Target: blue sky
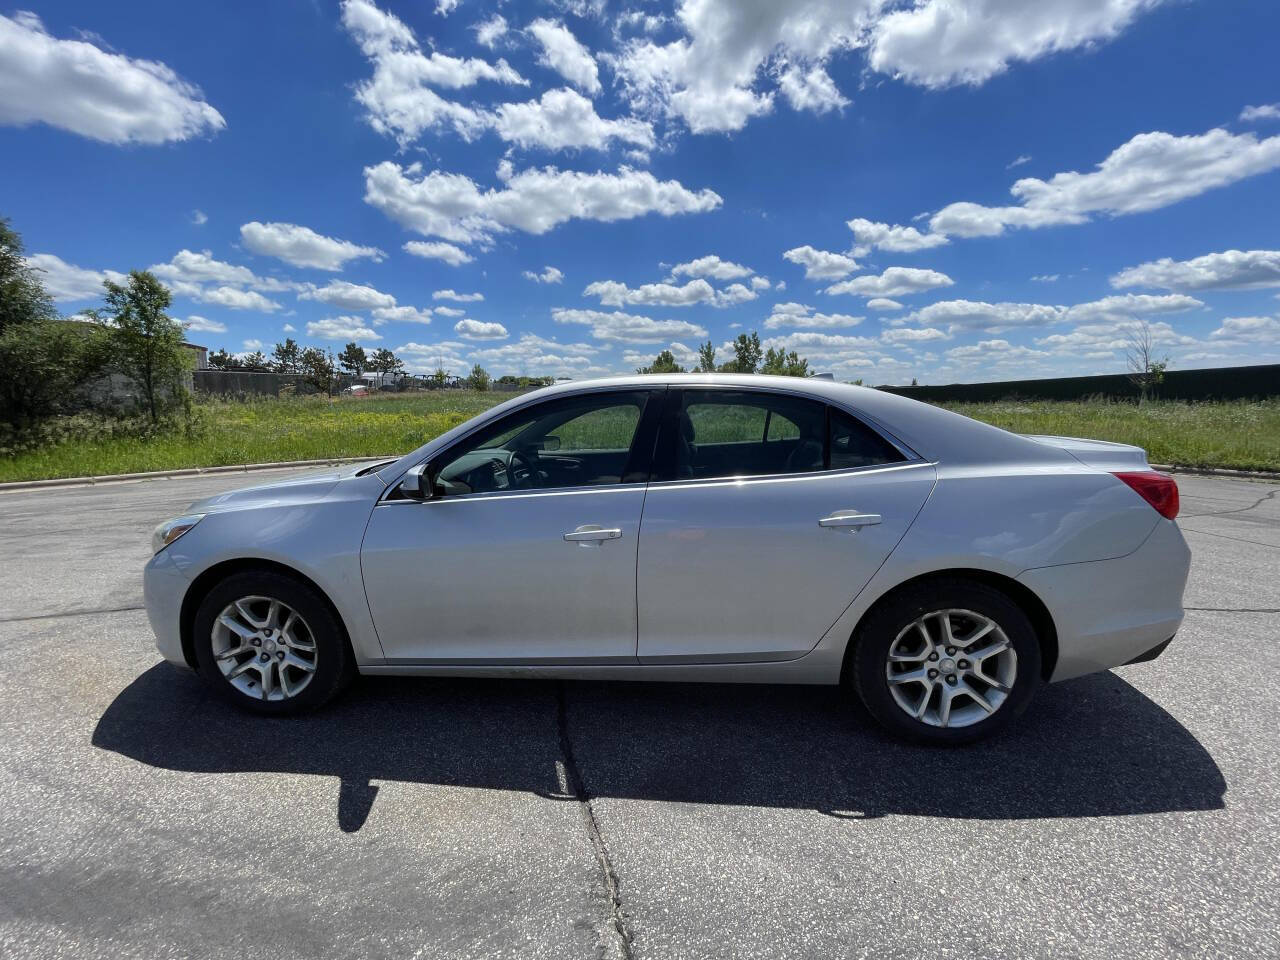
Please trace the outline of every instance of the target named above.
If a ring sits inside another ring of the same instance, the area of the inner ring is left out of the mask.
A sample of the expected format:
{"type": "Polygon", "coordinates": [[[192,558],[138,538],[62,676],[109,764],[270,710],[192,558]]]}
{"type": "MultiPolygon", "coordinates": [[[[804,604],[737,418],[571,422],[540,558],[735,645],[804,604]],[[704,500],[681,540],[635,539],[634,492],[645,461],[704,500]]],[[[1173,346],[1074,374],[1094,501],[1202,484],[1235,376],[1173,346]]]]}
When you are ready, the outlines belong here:
{"type": "Polygon", "coordinates": [[[685,363],[706,339],[721,348],[744,329],[810,358],[813,368],[874,383],[961,381],[1121,371],[1128,332],[1143,321],[1177,368],[1280,361],[1280,4],[1178,0],[842,0],[693,0],[673,6],[622,0],[499,3],[468,0],[281,0],[269,4],[43,3],[37,12],[0,8],[0,203],[66,314],[97,305],[102,277],[149,266],[171,285],[190,340],[240,353],[287,337],[337,350],[348,340],[398,351],[410,369],[568,375],[626,372],[668,347],[685,363]]]}

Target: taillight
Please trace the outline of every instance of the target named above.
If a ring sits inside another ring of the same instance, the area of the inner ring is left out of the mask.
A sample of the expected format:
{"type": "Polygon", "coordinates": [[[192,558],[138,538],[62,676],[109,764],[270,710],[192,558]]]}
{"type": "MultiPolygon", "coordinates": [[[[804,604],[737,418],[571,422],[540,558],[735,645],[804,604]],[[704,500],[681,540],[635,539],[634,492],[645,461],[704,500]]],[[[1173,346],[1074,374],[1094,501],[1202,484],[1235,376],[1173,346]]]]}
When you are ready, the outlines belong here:
{"type": "Polygon", "coordinates": [[[1125,483],[1145,500],[1159,513],[1166,518],[1172,520],[1178,515],[1180,505],[1177,485],[1172,477],[1155,471],[1143,471],[1141,472],[1115,472],[1114,475],[1125,483]]]}

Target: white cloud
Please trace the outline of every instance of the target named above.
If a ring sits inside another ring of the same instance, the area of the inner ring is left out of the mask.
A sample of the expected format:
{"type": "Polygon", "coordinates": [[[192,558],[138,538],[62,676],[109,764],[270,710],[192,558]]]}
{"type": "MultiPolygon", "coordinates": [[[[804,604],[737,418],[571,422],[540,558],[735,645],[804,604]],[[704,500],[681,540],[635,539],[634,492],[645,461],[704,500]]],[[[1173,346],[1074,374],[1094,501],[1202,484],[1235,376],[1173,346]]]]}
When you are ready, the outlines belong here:
{"type": "Polygon", "coordinates": [[[297,289],[297,285],[291,282],[272,277],[259,276],[247,267],[218,260],[207,250],[196,252],[183,248],[166,263],[152,265],[148,269],[167,284],[177,295],[201,298],[201,287],[205,284],[214,284],[238,287],[245,287],[264,292],[278,292],[297,289]]]}
{"type": "Polygon", "coordinates": [[[825,292],[829,294],[848,294],[871,297],[894,297],[952,285],[954,281],[945,274],[931,269],[896,267],[889,267],[880,276],[870,275],[857,277],[826,287],[825,292]]]}
{"type": "Polygon", "coordinates": [[[1220,326],[1209,334],[1211,338],[1219,340],[1229,340],[1244,343],[1250,342],[1267,344],[1273,347],[1280,343],[1280,318],[1274,317],[1253,316],[1228,318],[1223,319],[1220,326]]]}
{"type": "Polygon", "coordinates": [[[1022,346],[1013,346],[1005,339],[993,339],[972,344],[954,347],[947,350],[946,355],[948,359],[960,365],[972,365],[980,363],[996,366],[1029,360],[1036,360],[1049,356],[1048,352],[1022,346]]]}
{"type": "Polygon", "coordinates": [[[961,83],[977,85],[1007,69],[1012,62],[1033,60],[1045,55],[1086,46],[1114,38],[1143,11],[1157,5],[1157,0],[923,0],[913,5],[892,10],[878,21],[872,31],[868,61],[871,68],[923,86],[938,87],[961,83]]]}
{"type": "Polygon", "coordinates": [[[546,266],[541,273],[527,270],[522,273],[525,278],[541,284],[557,284],[562,282],[564,275],[558,268],[551,266],[546,266]]]}
{"type": "Polygon", "coordinates": [[[102,49],[86,40],[57,39],[46,32],[38,15],[23,10],[11,18],[0,15],[0,125],[23,126],[41,122],[91,139],[114,144],[160,144],[218,132],[226,126],[223,116],[203,99],[201,92],[162,62],[135,59],[102,49]]]}
{"type": "Polygon", "coordinates": [[[280,304],[255,291],[239,289],[229,286],[221,286],[199,290],[195,298],[203,302],[238,310],[252,310],[262,312],[273,312],[282,308],[280,304]]]}
{"type": "Polygon", "coordinates": [[[1128,295],[1112,296],[1072,306],[1067,309],[1067,320],[1079,322],[1096,322],[1102,320],[1138,317],[1176,313],[1203,307],[1203,302],[1186,295],[1128,295]]]}
{"type": "Polygon", "coordinates": [[[208,216],[201,210],[197,209],[193,209],[190,214],[190,222],[196,226],[202,226],[208,222],[208,216]]]}
{"type": "Polygon", "coordinates": [[[1280,103],[1273,103],[1264,105],[1248,106],[1244,107],[1239,116],[1239,120],[1246,123],[1270,120],[1280,120],[1280,103]]]}
{"type": "Polygon", "coordinates": [[[670,320],[656,320],[646,316],[634,315],[616,311],[612,313],[586,309],[554,308],[551,314],[556,323],[585,325],[591,329],[592,336],[597,339],[633,343],[656,343],[674,337],[707,337],[707,331],[704,327],[684,321],[670,320]]]}
{"type": "Polygon", "coordinates": [[[1071,306],[1009,302],[993,303],[960,299],[933,303],[913,313],[909,319],[922,326],[947,325],[950,331],[973,330],[995,333],[1021,328],[1040,327],[1069,322],[1083,323],[1126,322],[1134,318],[1181,312],[1202,307],[1203,303],[1193,298],[1180,295],[1161,296],[1141,295],[1108,297],[1071,306]]]}
{"type": "Polygon", "coordinates": [[[308,336],[328,340],[355,340],[376,341],[382,339],[376,331],[366,325],[359,316],[341,316],[307,323],[306,330],[308,336]]]}
{"type": "Polygon", "coordinates": [[[590,376],[609,372],[608,368],[596,365],[593,355],[599,351],[597,347],[583,343],[564,344],[532,334],[525,334],[516,342],[474,350],[471,355],[474,360],[491,365],[496,373],[514,372],[529,375],[573,376],[590,376]]]}
{"type": "Polygon", "coordinates": [[[682,276],[701,277],[720,281],[741,279],[752,275],[755,271],[740,264],[725,260],[716,255],[709,255],[672,266],[670,273],[672,277],[682,276]]]}
{"type": "Polygon", "coordinates": [[[506,103],[499,106],[491,117],[492,128],[505,140],[525,148],[536,147],[552,150],[575,148],[605,149],[615,140],[649,150],[654,146],[654,135],[650,123],[635,118],[605,119],[598,115],[591,101],[568,87],[547,91],[538,99],[520,103],[506,103]]]}
{"type": "Polygon", "coordinates": [[[448,16],[459,4],[460,0],[436,0],[436,13],[441,16],[448,16]]]}
{"type": "Polygon", "coordinates": [[[374,66],[374,76],[356,86],[355,99],[365,108],[370,125],[378,132],[394,136],[405,147],[427,131],[451,128],[467,140],[474,138],[489,125],[482,111],[441,97],[432,87],[459,89],[486,80],[508,85],[528,85],[526,81],[502,59],[495,64],[476,58],[455,58],[435,51],[425,56],[411,30],[393,14],[386,13],[367,0],[343,0],[342,23],[374,66]]]}
{"type": "MultiPolygon", "coordinates": [[[[1122,319],[1109,322],[1099,322],[1080,324],[1067,333],[1049,335],[1035,340],[1037,346],[1046,348],[1056,354],[1072,357],[1088,357],[1094,359],[1103,359],[1129,348],[1133,334],[1140,329],[1138,321],[1130,319],[1122,319]]],[[[1146,325],[1154,344],[1162,347],[1194,345],[1198,343],[1194,338],[1177,333],[1168,323],[1158,321],[1146,325]]]]}
{"type": "Polygon", "coordinates": [[[874,311],[885,312],[901,310],[903,306],[901,303],[892,299],[881,297],[876,297],[867,301],[866,308],[874,311]]]}
{"type": "Polygon", "coordinates": [[[1030,278],[1032,282],[1051,283],[1055,282],[1060,279],[1060,274],[1046,274],[1042,275],[1035,275],[1030,278]]]}
{"type": "Polygon", "coordinates": [[[371,312],[376,326],[389,322],[395,322],[424,324],[431,324],[433,310],[426,308],[418,308],[410,306],[394,306],[390,307],[376,307],[371,312]]]}
{"type": "Polygon", "coordinates": [[[1024,155],[1020,155],[1012,161],[1006,166],[1006,169],[1012,169],[1027,163],[1034,159],[1029,155],[1024,155]]]}
{"type": "Polygon", "coordinates": [[[292,332],[296,332],[296,328],[290,323],[285,323],[282,328],[282,331],[287,333],[292,332]]]}
{"type": "Polygon", "coordinates": [[[805,267],[805,278],[810,279],[839,279],[859,269],[858,263],[853,258],[843,254],[820,250],[809,245],[805,245],[788,250],[783,253],[783,258],[788,261],[805,267]]]}
{"type": "Polygon", "coordinates": [[[569,29],[561,23],[546,19],[537,19],[529,25],[528,30],[541,46],[540,63],[556,72],[569,82],[593,96],[601,92],[597,65],[589,50],[579,42],[569,29]]]}
{"type": "Polygon", "coordinates": [[[225,324],[217,321],[210,320],[204,317],[196,315],[189,315],[182,326],[188,331],[195,332],[224,333],[228,330],[225,324]]]}
{"type": "Polygon", "coordinates": [[[457,302],[478,302],[484,300],[484,295],[478,292],[474,293],[458,293],[452,289],[436,290],[432,295],[434,300],[449,300],[457,302]]]}
{"type": "Polygon", "coordinates": [[[470,319],[459,320],[454,326],[454,330],[465,340],[489,340],[506,339],[509,335],[505,326],[496,322],[483,322],[470,319]]]}
{"type": "Polygon", "coordinates": [[[280,222],[264,223],[252,221],[241,226],[240,231],[243,244],[251,252],[280,259],[294,266],[331,271],[340,271],[350,259],[369,258],[379,263],[386,255],[376,247],[364,246],[322,235],[304,226],[280,222]]]}
{"type": "Polygon", "coordinates": [[[467,176],[436,171],[423,175],[419,164],[405,167],[386,161],[365,169],[366,187],[365,201],[405,227],[459,243],[491,243],[494,234],[514,229],[540,235],[571,219],[611,222],[656,213],[666,216],[713,210],[720,206],[722,197],[710,190],[692,192],[675,180],[659,181],[652,174],[623,167],[616,174],[561,171],[554,167],[532,168],[516,173],[504,166],[499,172],[505,187],[483,191],[467,176]]]}
{"type": "Polygon", "coordinates": [[[1110,279],[1111,285],[1118,288],[1140,286],[1177,290],[1193,290],[1258,289],[1280,286],[1280,250],[1227,251],[1208,254],[1185,261],[1175,261],[1170,258],[1163,258],[1123,270],[1110,279]]]}
{"type": "Polygon", "coordinates": [[[432,344],[425,344],[411,341],[393,349],[395,353],[405,361],[407,370],[414,373],[429,373],[441,367],[448,372],[462,373],[468,371],[471,364],[461,356],[467,345],[454,341],[444,341],[432,344]]]}
{"type": "Polygon", "coordinates": [[[838,314],[814,313],[812,307],[794,302],[774,304],[771,315],[764,322],[764,328],[771,329],[789,327],[815,329],[852,327],[861,323],[864,317],[838,314]]]}
{"type": "Polygon", "coordinates": [[[49,295],[59,302],[76,302],[101,298],[104,292],[103,283],[107,280],[123,284],[127,279],[126,275],[112,270],[98,271],[83,268],[67,263],[54,254],[34,254],[26,258],[27,265],[40,273],[40,279],[49,295]]]}
{"type": "Polygon", "coordinates": [[[842,95],[823,65],[818,62],[807,66],[787,64],[778,75],[779,89],[792,107],[800,111],[806,110],[821,114],[847,106],[851,102],[842,95]]]}
{"type": "Polygon", "coordinates": [[[322,302],[341,309],[350,310],[368,310],[380,307],[396,307],[396,300],[394,296],[379,291],[369,286],[357,284],[346,281],[333,281],[323,287],[310,286],[298,294],[299,299],[322,302]]]}
{"type": "Polygon", "coordinates": [[[1029,177],[1016,181],[1010,190],[1020,205],[993,207],[967,202],[952,203],[933,215],[929,223],[933,233],[967,237],[1000,235],[1008,227],[1030,228],[1087,222],[1093,214],[1124,215],[1155,210],[1234,182],[1280,167],[1280,135],[1260,141],[1254,133],[1232,134],[1220,128],[1199,135],[1177,136],[1158,131],[1137,135],[1116,149],[1090,173],[1063,172],[1046,181],[1029,177]]]}
{"type": "Polygon", "coordinates": [[[856,255],[865,255],[875,248],[888,251],[908,253],[936,247],[948,243],[947,237],[936,233],[926,234],[913,227],[874,222],[863,218],[855,218],[847,221],[847,225],[854,235],[856,246],[853,252],[856,255]]]}
{"type": "Polygon", "coordinates": [[[825,71],[828,58],[838,51],[858,46],[881,0],[814,0],[797,4],[762,0],[687,0],[677,5],[676,18],[683,35],[664,45],[642,38],[625,43],[614,64],[625,93],[637,110],[679,118],[695,133],[739,130],[753,117],[770,112],[776,92],[760,88],[770,75],[765,66],[776,63],[780,89],[795,108],[826,111],[845,102],[825,71]]]}
{"type": "Polygon", "coordinates": [[[498,40],[508,32],[508,23],[504,17],[495,13],[492,17],[473,26],[478,43],[490,49],[494,47],[498,40]]]}
{"type": "Polygon", "coordinates": [[[950,335],[942,330],[930,327],[916,328],[903,327],[881,331],[880,338],[883,343],[898,345],[905,345],[949,339],[950,335]]]}
{"type": "Polygon", "coordinates": [[[462,309],[445,306],[438,306],[433,308],[432,312],[441,316],[450,317],[461,317],[465,315],[466,311],[462,309]]]}
{"type": "Polygon", "coordinates": [[[643,284],[633,289],[623,282],[610,280],[592,282],[583,290],[584,296],[597,296],[603,305],[613,306],[634,305],[687,306],[704,303],[717,307],[726,307],[756,299],[759,293],[739,283],[732,284],[721,291],[715,290],[705,279],[697,278],[680,285],[663,282],[643,284]]]}
{"type": "Polygon", "coordinates": [[[242,345],[245,351],[250,352],[263,350],[264,344],[260,339],[247,339],[242,341],[242,345]]]}
{"type": "Polygon", "coordinates": [[[439,259],[452,266],[458,266],[471,262],[475,259],[464,250],[450,243],[440,242],[408,241],[402,246],[405,251],[415,256],[430,259],[439,259]]]}

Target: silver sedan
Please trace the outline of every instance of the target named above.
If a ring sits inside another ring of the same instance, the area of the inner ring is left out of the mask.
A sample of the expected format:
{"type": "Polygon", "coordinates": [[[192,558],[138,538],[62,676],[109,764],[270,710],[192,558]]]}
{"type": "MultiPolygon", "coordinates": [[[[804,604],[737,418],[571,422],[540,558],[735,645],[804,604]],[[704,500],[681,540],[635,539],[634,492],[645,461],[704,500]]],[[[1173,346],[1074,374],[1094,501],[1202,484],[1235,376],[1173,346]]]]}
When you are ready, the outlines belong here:
{"type": "Polygon", "coordinates": [[[198,672],[231,701],[262,713],[290,713],[323,705],[356,673],[830,684],[846,684],[885,727],[908,738],[941,743],[971,742],[1000,730],[1025,708],[1040,685],[1158,656],[1179,628],[1190,553],[1176,524],[1178,489],[1133,446],[1065,438],[1020,436],[892,394],[815,379],[684,375],[634,377],[561,385],[511,399],[394,461],[308,475],[212,497],[157,528],[144,582],[148,614],[164,658],[198,672]]]}

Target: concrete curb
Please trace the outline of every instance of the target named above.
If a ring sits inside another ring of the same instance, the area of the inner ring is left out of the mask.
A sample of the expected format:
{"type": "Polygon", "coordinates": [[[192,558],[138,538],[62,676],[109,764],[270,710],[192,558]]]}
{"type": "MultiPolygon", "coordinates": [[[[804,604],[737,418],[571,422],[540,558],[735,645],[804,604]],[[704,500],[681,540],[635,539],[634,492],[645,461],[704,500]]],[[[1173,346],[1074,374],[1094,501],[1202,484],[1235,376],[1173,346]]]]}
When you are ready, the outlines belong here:
{"type": "Polygon", "coordinates": [[[1203,468],[1161,464],[1149,464],[1152,468],[1163,472],[1218,477],[1245,480],[1257,480],[1280,481],[1280,472],[1272,471],[1253,471],[1219,468],[1203,468]]]}
{"type": "Polygon", "coordinates": [[[370,457],[335,458],[285,462],[278,462],[178,469],[173,470],[112,475],[10,482],[0,483],[0,493],[25,490],[169,479],[207,475],[212,475],[337,465],[395,459],[389,456],[370,457]]]}

